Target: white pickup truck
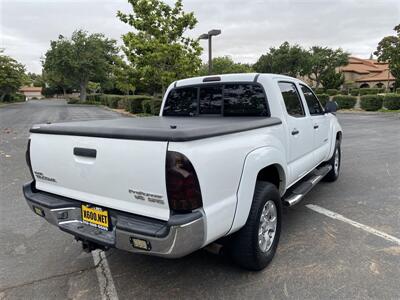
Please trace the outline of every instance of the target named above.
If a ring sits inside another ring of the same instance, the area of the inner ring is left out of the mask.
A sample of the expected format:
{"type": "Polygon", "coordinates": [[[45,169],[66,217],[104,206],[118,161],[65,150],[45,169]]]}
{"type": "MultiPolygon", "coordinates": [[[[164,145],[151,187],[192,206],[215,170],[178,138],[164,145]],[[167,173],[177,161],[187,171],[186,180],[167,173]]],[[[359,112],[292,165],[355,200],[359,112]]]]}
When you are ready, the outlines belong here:
{"type": "Polygon", "coordinates": [[[218,76],[192,78],[176,81],[166,90],[159,117],[135,118],[36,125],[32,127],[26,157],[33,181],[23,186],[23,193],[31,209],[40,216],[81,241],[85,250],[117,248],[132,252],[172,258],[181,257],[215,242],[220,242],[236,263],[249,270],[260,270],[270,262],[276,251],[281,229],[281,205],[291,206],[297,203],[322,179],[333,181],[338,178],[341,158],[340,149],[342,130],[335,115],[325,111],[311,89],[302,81],[286,76],[270,74],[230,74],[218,76]]]}

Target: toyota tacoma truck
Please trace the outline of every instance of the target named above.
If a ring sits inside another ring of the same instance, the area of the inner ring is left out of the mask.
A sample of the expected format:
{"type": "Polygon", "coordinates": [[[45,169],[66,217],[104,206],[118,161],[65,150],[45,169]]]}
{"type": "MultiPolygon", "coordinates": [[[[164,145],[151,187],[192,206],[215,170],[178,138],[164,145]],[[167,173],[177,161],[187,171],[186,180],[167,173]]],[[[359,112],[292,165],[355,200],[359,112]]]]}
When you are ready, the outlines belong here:
{"type": "Polygon", "coordinates": [[[81,241],[85,250],[117,248],[136,253],[172,258],[182,257],[215,242],[220,243],[235,263],[250,270],[260,270],[267,266],[276,252],[281,230],[281,209],[283,205],[292,206],[299,202],[320,180],[336,181],[340,170],[342,129],[334,115],[324,110],[311,88],[298,79],[276,74],[230,74],[226,75],[190,78],[171,83],[165,94],[159,116],[34,125],[30,130],[26,158],[33,180],[23,186],[23,192],[29,206],[35,213],[81,241]]]}

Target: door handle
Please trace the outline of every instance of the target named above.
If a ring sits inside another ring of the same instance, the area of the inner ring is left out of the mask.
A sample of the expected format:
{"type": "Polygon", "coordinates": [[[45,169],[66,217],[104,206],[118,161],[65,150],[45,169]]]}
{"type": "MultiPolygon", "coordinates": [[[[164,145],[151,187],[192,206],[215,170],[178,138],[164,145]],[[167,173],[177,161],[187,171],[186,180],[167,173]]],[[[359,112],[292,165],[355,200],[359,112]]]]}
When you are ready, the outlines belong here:
{"type": "Polygon", "coordinates": [[[86,157],[96,158],[97,154],[97,153],[96,149],[83,148],[75,147],[73,150],[73,154],[77,156],[81,156],[86,157]]]}
{"type": "Polygon", "coordinates": [[[299,130],[295,129],[292,129],[294,130],[290,133],[293,135],[295,135],[299,134],[299,130]]]}
{"type": "Polygon", "coordinates": [[[319,125],[318,124],[314,124],[314,127],[312,128],[317,129],[319,128],[319,125]]]}

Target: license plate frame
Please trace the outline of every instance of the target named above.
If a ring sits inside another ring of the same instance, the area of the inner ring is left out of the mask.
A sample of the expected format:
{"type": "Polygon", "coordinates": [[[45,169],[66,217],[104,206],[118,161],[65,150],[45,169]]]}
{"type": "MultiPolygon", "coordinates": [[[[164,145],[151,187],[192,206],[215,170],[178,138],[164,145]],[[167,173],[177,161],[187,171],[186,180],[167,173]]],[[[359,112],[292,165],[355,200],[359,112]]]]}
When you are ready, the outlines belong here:
{"type": "Polygon", "coordinates": [[[110,225],[110,220],[109,211],[106,209],[94,205],[86,204],[81,204],[81,213],[82,221],[83,223],[100,229],[105,231],[109,231],[110,225]]]}

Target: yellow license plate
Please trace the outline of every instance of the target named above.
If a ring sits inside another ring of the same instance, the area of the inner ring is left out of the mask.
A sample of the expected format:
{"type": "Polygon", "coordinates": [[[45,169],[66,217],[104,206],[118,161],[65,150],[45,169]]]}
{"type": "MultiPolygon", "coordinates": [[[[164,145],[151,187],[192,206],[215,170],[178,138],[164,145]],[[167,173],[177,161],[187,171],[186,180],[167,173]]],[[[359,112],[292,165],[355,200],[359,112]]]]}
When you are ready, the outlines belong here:
{"type": "Polygon", "coordinates": [[[82,221],[86,224],[88,224],[99,228],[104,230],[108,230],[109,226],[109,222],[108,211],[98,207],[90,207],[87,205],[82,204],[81,208],[82,214],[82,221]]]}

